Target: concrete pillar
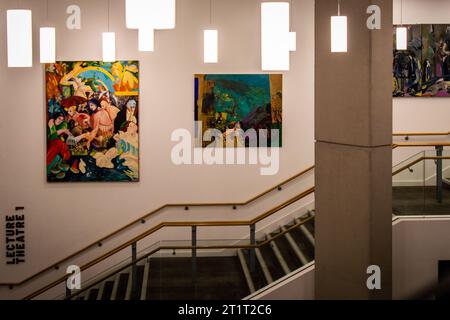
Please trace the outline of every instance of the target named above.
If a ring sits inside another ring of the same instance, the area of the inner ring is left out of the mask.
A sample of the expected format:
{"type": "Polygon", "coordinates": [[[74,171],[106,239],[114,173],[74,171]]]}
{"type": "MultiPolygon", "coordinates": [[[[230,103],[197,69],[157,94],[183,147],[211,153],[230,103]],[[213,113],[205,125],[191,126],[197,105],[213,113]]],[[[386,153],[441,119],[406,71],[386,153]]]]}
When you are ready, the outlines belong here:
{"type": "Polygon", "coordinates": [[[315,195],[316,207],[316,230],[315,293],[317,299],[391,299],[392,283],[392,179],[391,175],[392,159],[392,99],[391,95],[392,81],[392,0],[341,0],[341,15],[348,16],[348,53],[331,53],[330,42],[330,16],[337,15],[337,0],[315,0],[315,89],[316,187],[315,195]],[[366,12],[368,5],[377,4],[381,9],[381,30],[369,30],[365,24],[369,16],[366,12]],[[381,269],[381,290],[369,290],[366,285],[369,265],[378,265],[381,269]]]}

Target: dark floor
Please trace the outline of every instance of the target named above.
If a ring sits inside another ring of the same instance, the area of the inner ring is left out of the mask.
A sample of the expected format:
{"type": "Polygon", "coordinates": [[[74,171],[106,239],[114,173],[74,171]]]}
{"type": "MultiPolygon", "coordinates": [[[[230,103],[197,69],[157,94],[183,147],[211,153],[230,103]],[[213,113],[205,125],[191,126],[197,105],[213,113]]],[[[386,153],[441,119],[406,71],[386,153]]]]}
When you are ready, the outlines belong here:
{"type": "Polygon", "coordinates": [[[191,258],[151,258],[147,295],[147,300],[172,300],[176,299],[181,300],[187,300],[191,299],[202,300],[214,299],[219,300],[236,300],[241,299],[248,295],[249,293],[240,262],[237,257],[199,257],[197,260],[196,286],[192,285],[192,262],[191,258]]]}
{"type": "Polygon", "coordinates": [[[436,199],[436,187],[393,187],[393,213],[396,215],[446,215],[450,214],[450,189],[443,188],[443,194],[442,203],[438,203],[436,199]]]}

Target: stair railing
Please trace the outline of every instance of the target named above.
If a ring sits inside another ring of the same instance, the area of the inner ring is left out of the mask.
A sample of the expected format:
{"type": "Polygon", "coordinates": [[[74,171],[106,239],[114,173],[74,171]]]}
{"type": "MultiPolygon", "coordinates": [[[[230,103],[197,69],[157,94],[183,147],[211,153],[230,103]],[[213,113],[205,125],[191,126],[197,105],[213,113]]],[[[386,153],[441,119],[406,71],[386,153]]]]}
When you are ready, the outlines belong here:
{"type": "MultiPolygon", "coordinates": [[[[293,197],[279,205],[267,211],[253,219],[248,221],[191,221],[163,222],[157,225],[136,237],[104,254],[81,267],[81,272],[95,265],[128,247],[135,248],[137,242],[145,238],[166,227],[188,227],[192,228],[192,237],[195,244],[197,227],[219,227],[248,226],[250,229],[250,243],[249,248],[253,248],[256,246],[255,237],[255,224],[271,216],[277,212],[313,193],[316,189],[312,187],[293,197]]],[[[394,176],[406,170],[416,163],[426,160],[434,160],[441,161],[444,159],[450,159],[450,157],[436,156],[423,156],[394,171],[392,174],[394,176]]],[[[70,276],[66,275],[53,282],[41,289],[26,297],[25,299],[31,299],[37,296],[63,282],[70,276]]],[[[432,145],[439,149],[443,143],[423,144],[422,142],[421,146],[428,146],[432,145]]],[[[254,251],[251,251],[250,262],[251,268],[254,264],[254,251]]],[[[398,144],[397,147],[404,147],[411,146],[411,143],[398,144]]],[[[190,247],[176,247],[179,248],[194,248],[193,255],[195,257],[195,248],[201,248],[194,245],[190,247]]],[[[211,248],[232,248],[232,246],[212,246],[211,248]]],[[[170,249],[174,247],[165,247],[162,249],[170,249]]],[[[414,142],[413,147],[418,146],[414,142]]],[[[155,252],[161,250],[159,247],[155,252]]]]}
{"type": "Polygon", "coordinates": [[[41,276],[50,271],[59,269],[59,266],[80,255],[90,249],[103,245],[104,242],[112,238],[122,232],[134,226],[145,223],[147,219],[160,213],[165,209],[172,208],[183,208],[187,210],[191,207],[232,207],[235,211],[239,207],[245,206],[253,202],[276,190],[278,191],[282,191],[282,187],[292,181],[303,176],[314,169],[314,166],[311,166],[287,179],[264,191],[243,202],[225,203],[197,203],[175,204],[167,204],[160,207],[135,220],[103,237],[83,248],[34,274],[19,282],[11,283],[0,283],[0,286],[8,286],[12,289],[17,286],[21,286],[40,276],[41,276]]]}
{"type": "MultiPolygon", "coordinates": [[[[105,276],[102,277],[89,284],[89,285],[66,296],[66,299],[71,299],[79,295],[111,277],[112,276],[121,272],[127,269],[132,268],[139,262],[151,256],[159,251],[166,250],[190,250],[193,252],[197,250],[212,250],[221,249],[225,250],[234,249],[249,249],[251,252],[258,248],[260,248],[281,237],[311,220],[314,219],[314,215],[308,214],[299,218],[299,221],[276,234],[270,238],[258,243],[246,245],[245,244],[229,245],[209,245],[205,246],[201,245],[181,246],[160,246],[141,256],[124,265],[105,276]]],[[[25,298],[26,299],[34,298],[30,296],[25,298]]],[[[195,259],[194,254],[191,259],[195,259]]],[[[194,275],[195,270],[192,270],[194,275]]]]}
{"type": "MultiPolygon", "coordinates": [[[[225,206],[230,206],[237,210],[237,206],[245,206],[259,199],[275,190],[282,191],[282,186],[300,177],[314,169],[315,165],[310,167],[270,188],[246,201],[239,203],[201,203],[179,204],[167,204],[160,207],[122,227],[96,241],[93,243],[55,263],[20,282],[12,283],[0,283],[0,286],[9,286],[11,290],[16,286],[20,286],[42,275],[51,270],[58,269],[60,265],[78,256],[89,249],[97,246],[101,246],[103,242],[111,238],[125,230],[140,223],[145,223],[145,219],[158,213],[167,208],[182,207],[186,209],[190,207],[225,206]]],[[[450,142],[408,142],[404,143],[397,143],[392,145],[393,149],[400,147],[425,147],[430,146],[441,147],[450,146],[450,142]]],[[[143,234],[151,234],[164,227],[168,227],[185,226],[183,222],[163,222],[152,228],[143,234]]],[[[232,221],[225,222],[196,222],[196,226],[220,226],[243,225],[232,221]]],[[[113,254],[111,250],[86,265],[88,267],[106,259],[113,254]]],[[[122,249],[128,246],[127,243],[118,247],[122,249]]],[[[419,135],[419,133],[412,133],[408,135],[419,135]]],[[[443,135],[440,132],[433,135],[443,135]]],[[[407,135],[405,133],[393,135],[407,135]]],[[[314,187],[306,191],[314,190],[314,187]]],[[[293,203],[289,199],[287,202],[293,203]]],[[[271,212],[272,210],[267,211],[271,212]]]]}
{"type": "MultiPolygon", "coordinates": [[[[151,228],[145,232],[139,235],[117,247],[107,252],[86,264],[80,267],[80,271],[84,271],[127,248],[131,248],[133,253],[137,242],[147,237],[164,228],[169,227],[222,227],[247,226],[251,228],[257,223],[271,216],[277,212],[300,200],[313,193],[314,193],[314,186],[308,189],[277,206],[263,213],[251,220],[241,221],[191,221],[163,222],[151,228]]],[[[67,274],[54,281],[42,288],[25,297],[26,300],[32,299],[51,289],[59,284],[64,283],[70,275],[67,274]]],[[[194,248],[200,248],[196,246],[191,246],[194,248]]],[[[207,247],[210,248],[220,248],[218,247],[207,247]]],[[[257,244],[253,244],[251,246],[253,247],[257,244]]],[[[136,262],[132,260],[132,264],[136,262]]]]}
{"type": "Polygon", "coordinates": [[[405,132],[393,133],[393,136],[402,136],[406,137],[415,136],[445,136],[450,135],[450,131],[446,132],[405,132]]]}

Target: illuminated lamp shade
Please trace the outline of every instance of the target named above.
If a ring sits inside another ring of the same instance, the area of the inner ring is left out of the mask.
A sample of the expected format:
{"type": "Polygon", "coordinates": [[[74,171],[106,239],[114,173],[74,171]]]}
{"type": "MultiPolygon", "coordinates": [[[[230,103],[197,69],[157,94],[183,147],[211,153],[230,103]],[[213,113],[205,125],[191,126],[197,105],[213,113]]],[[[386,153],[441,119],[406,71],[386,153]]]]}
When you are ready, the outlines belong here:
{"type": "Polygon", "coordinates": [[[55,61],[55,28],[43,27],[41,28],[40,29],[40,62],[43,63],[54,63],[55,61]]]}
{"type": "Polygon", "coordinates": [[[115,43],[115,33],[113,32],[104,32],[102,35],[103,55],[103,62],[113,62],[116,60],[115,43]]]}
{"type": "Polygon", "coordinates": [[[204,63],[217,63],[218,61],[218,31],[216,30],[204,30],[204,63]]]}
{"type": "Polygon", "coordinates": [[[153,52],[154,50],[154,30],[152,29],[140,28],[138,31],[138,43],[139,51],[144,52],[153,52]]]}
{"type": "Polygon", "coordinates": [[[347,16],[331,16],[331,52],[347,52],[347,16]]]}
{"type": "Polygon", "coordinates": [[[29,10],[7,10],[7,41],[8,63],[8,67],[32,67],[33,58],[32,47],[32,12],[29,10]]]}
{"type": "Polygon", "coordinates": [[[285,2],[263,2],[261,5],[261,48],[262,70],[273,71],[277,70],[281,71],[285,71],[289,70],[290,62],[290,49],[292,46],[290,39],[292,37],[289,32],[289,3],[285,2]]]}
{"type": "Polygon", "coordinates": [[[396,49],[399,50],[407,50],[407,28],[405,27],[397,27],[396,30],[396,49]]]}
{"type": "Polygon", "coordinates": [[[175,28],[176,6],[176,0],[126,0],[126,25],[128,29],[132,29],[151,28],[156,30],[173,29],[175,28]]]}
{"type": "Polygon", "coordinates": [[[289,35],[289,50],[292,51],[296,51],[296,32],[290,32],[289,35]]]}

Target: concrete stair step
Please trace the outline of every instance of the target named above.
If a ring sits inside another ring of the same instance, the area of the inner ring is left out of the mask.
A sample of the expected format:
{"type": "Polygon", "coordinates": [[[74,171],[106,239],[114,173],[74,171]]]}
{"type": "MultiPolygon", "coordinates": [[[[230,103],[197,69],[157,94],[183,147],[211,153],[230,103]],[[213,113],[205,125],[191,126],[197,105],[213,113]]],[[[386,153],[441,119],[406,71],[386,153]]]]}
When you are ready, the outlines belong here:
{"type": "Polygon", "coordinates": [[[299,229],[301,228],[295,228],[290,231],[289,234],[292,238],[299,249],[306,259],[306,264],[310,261],[314,260],[314,247],[306,237],[304,233],[299,229]]]}
{"type": "Polygon", "coordinates": [[[242,252],[248,267],[249,268],[253,283],[256,291],[266,286],[268,283],[265,276],[260,264],[256,256],[256,249],[255,252],[255,263],[254,270],[251,269],[250,260],[250,250],[252,249],[243,249],[242,252]]]}
{"type": "Polygon", "coordinates": [[[101,300],[103,295],[105,284],[107,282],[103,282],[98,285],[98,291],[96,300],[101,300]]]}
{"type": "Polygon", "coordinates": [[[261,268],[267,283],[268,284],[272,283],[274,281],[267,265],[262,255],[260,248],[256,248],[255,251],[256,257],[259,264],[261,268]]]}
{"type": "Polygon", "coordinates": [[[255,288],[255,284],[254,286],[253,280],[251,276],[250,271],[245,259],[242,249],[238,249],[238,257],[244,274],[250,293],[252,293],[256,291],[255,288]]]}
{"type": "Polygon", "coordinates": [[[312,219],[303,224],[310,232],[313,236],[314,238],[315,232],[315,219],[312,219]]]}
{"type": "Polygon", "coordinates": [[[282,236],[275,239],[275,242],[290,270],[295,270],[299,268],[303,265],[299,258],[293,250],[286,237],[282,236]]]}
{"type": "MultiPolygon", "coordinates": [[[[302,265],[306,265],[304,264],[308,263],[308,259],[304,253],[303,252],[301,248],[294,239],[292,235],[291,236],[292,231],[285,233],[285,235],[284,235],[292,249],[299,259],[301,261],[302,265]]],[[[283,225],[282,230],[285,231],[286,231],[286,229],[283,225]]]]}
{"type": "Polygon", "coordinates": [[[98,288],[94,288],[90,289],[88,293],[87,300],[97,300],[97,298],[99,290],[98,288]]]}
{"type": "Polygon", "coordinates": [[[125,300],[127,289],[128,279],[130,275],[126,272],[119,274],[119,280],[117,292],[115,299],[116,300],[125,300]]]}
{"type": "MultiPolygon", "coordinates": [[[[270,245],[276,258],[278,262],[281,266],[283,270],[284,274],[289,274],[291,271],[281,251],[276,242],[277,241],[272,240],[271,242],[270,240],[270,245]]],[[[268,235],[268,239],[272,239],[269,237],[268,235]]]]}
{"type": "Polygon", "coordinates": [[[110,299],[111,300],[116,300],[118,288],[119,286],[120,278],[121,274],[119,272],[115,277],[113,283],[114,283],[111,294],[110,299]]]}
{"type": "Polygon", "coordinates": [[[150,263],[147,258],[145,264],[144,269],[141,289],[140,296],[140,300],[146,300],[147,295],[147,291],[149,284],[148,282],[149,278],[150,267],[150,263]]]}
{"type": "Polygon", "coordinates": [[[114,286],[114,281],[106,281],[104,285],[103,292],[102,297],[101,295],[101,300],[111,300],[112,291],[114,286]]]}
{"type": "Polygon", "coordinates": [[[136,300],[140,299],[141,287],[142,287],[144,270],[144,266],[142,265],[137,265],[136,268],[136,279],[137,277],[135,290],[134,293],[132,289],[133,283],[133,279],[132,268],[129,272],[129,276],[127,285],[127,289],[126,293],[125,300],[136,300]]]}
{"type": "MultiPolygon", "coordinates": [[[[313,235],[310,230],[309,230],[305,224],[301,224],[299,227],[300,230],[304,235],[309,242],[314,248],[315,245],[315,240],[313,235]]],[[[297,219],[296,218],[296,222],[300,223],[301,222],[297,219]]]]}
{"type": "MultiPolygon", "coordinates": [[[[267,267],[269,272],[270,272],[272,279],[272,281],[276,280],[282,277],[286,274],[283,268],[282,262],[280,260],[275,253],[273,246],[274,244],[271,242],[260,247],[260,251],[265,264],[267,267]]],[[[274,249],[277,250],[278,248],[274,249]]],[[[281,259],[283,259],[282,256],[281,259]]]]}

